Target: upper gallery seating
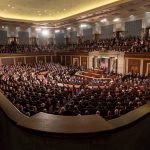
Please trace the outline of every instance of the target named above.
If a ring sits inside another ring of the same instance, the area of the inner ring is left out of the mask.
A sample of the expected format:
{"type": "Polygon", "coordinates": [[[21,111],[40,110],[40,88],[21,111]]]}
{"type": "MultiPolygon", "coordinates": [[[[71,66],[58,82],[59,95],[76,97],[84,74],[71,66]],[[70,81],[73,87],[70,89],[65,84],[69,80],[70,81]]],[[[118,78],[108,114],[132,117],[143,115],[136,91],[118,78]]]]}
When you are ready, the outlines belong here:
{"type": "Polygon", "coordinates": [[[42,52],[61,51],[95,51],[93,50],[102,51],[109,50],[123,52],[149,52],[150,50],[150,40],[144,40],[139,38],[135,38],[124,38],[116,39],[118,38],[110,39],[101,39],[97,41],[92,41],[94,40],[88,41],[84,41],[83,43],[79,44],[70,44],[64,45],[60,44],[56,45],[46,45],[42,46],[38,45],[17,45],[19,44],[13,45],[0,45],[0,53],[17,53],[36,52],[42,52]]]}

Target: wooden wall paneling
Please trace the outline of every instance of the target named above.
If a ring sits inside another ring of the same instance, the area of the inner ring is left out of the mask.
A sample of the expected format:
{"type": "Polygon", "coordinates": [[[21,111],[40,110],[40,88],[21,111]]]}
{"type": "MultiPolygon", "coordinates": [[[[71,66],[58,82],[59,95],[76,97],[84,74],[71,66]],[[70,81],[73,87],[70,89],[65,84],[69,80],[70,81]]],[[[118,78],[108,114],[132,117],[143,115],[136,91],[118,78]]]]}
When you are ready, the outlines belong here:
{"type": "Polygon", "coordinates": [[[52,56],[52,62],[55,62],[55,56],[52,56]]]}
{"type": "MultiPolygon", "coordinates": [[[[127,59],[125,59],[125,73],[127,73],[127,65],[128,67],[127,63],[127,59]]],[[[118,66],[118,65],[117,64],[117,66],[118,66]]]]}
{"type": "Polygon", "coordinates": [[[76,56],[88,56],[88,52],[58,52],[57,55],[61,55],[66,56],[64,55],[69,56],[67,55],[76,56]]]}
{"type": "Polygon", "coordinates": [[[25,64],[24,59],[24,57],[17,57],[15,58],[16,64],[25,64]]]}
{"type": "Polygon", "coordinates": [[[76,56],[73,56],[72,59],[72,65],[79,66],[80,66],[80,57],[76,56]]]}
{"type": "Polygon", "coordinates": [[[61,64],[62,64],[61,57],[61,55],[58,55],[57,58],[57,62],[61,64]]]}
{"type": "Polygon", "coordinates": [[[140,60],[138,59],[128,59],[128,72],[140,73],[140,60]]]}
{"type": "Polygon", "coordinates": [[[51,56],[46,56],[46,62],[49,63],[52,61],[51,58],[51,56]]]}
{"type": "Polygon", "coordinates": [[[0,57],[0,67],[2,65],[2,61],[0,57]]]}
{"type": "Polygon", "coordinates": [[[26,57],[26,63],[29,64],[27,63],[31,64],[29,63],[35,63],[36,61],[36,57],[26,57]]]}
{"type": "Polygon", "coordinates": [[[44,56],[37,56],[37,63],[40,62],[45,62],[45,60],[44,56]]]}
{"type": "Polygon", "coordinates": [[[62,55],[62,65],[65,65],[65,57],[66,56],[62,55]]]}
{"type": "Polygon", "coordinates": [[[149,74],[150,73],[150,67],[149,66],[150,66],[150,60],[145,60],[143,61],[143,74],[149,74]],[[149,68],[149,69],[148,68],[149,68]]]}
{"type": "Polygon", "coordinates": [[[54,56],[53,54],[52,58],[52,62],[57,63],[58,63],[58,56],[54,56]]]}
{"type": "Polygon", "coordinates": [[[66,56],[66,65],[72,65],[71,62],[71,56],[66,56]]]}
{"type": "Polygon", "coordinates": [[[87,68],[87,57],[81,57],[81,66],[83,66],[87,68]]]}
{"type": "Polygon", "coordinates": [[[2,58],[1,61],[3,65],[14,65],[14,58],[2,58]]]}
{"type": "Polygon", "coordinates": [[[98,41],[100,38],[100,34],[99,33],[95,33],[94,36],[94,41],[98,41]]]}
{"type": "Polygon", "coordinates": [[[141,58],[145,59],[145,58],[149,59],[150,57],[150,53],[148,52],[140,53],[136,52],[138,53],[132,52],[134,53],[128,52],[125,53],[125,58],[132,58],[130,59],[135,58],[141,58]]]}

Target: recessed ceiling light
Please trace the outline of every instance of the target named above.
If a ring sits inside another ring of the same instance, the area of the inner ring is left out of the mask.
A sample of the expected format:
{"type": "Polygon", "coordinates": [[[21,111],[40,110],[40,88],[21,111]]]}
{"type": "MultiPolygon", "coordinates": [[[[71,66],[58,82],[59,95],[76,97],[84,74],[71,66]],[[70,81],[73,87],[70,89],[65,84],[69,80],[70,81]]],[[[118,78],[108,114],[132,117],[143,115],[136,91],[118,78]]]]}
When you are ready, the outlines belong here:
{"type": "Polygon", "coordinates": [[[116,18],[112,21],[114,22],[118,22],[120,19],[121,18],[116,18]]]}
{"type": "Polygon", "coordinates": [[[130,17],[134,17],[134,15],[130,15],[130,17]]]}
{"type": "Polygon", "coordinates": [[[87,24],[81,24],[80,27],[83,28],[87,27],[87,24]]]}
{"type": "Polygon", "coordinates": [[[68,27],[67,30],[71,30],[71,27],[68,27]]]}
{"type": "Polygon", "coordinates": [[[8,3],[8,7],[11,7],[10,3],[9,5],[8,3]]]}
{"type": "Polygon", "coordinates": [[[37,14],[40,16],[41,16],[41,14],[37,14]]]}
{"type": "Polygon", "coordinates": [[[13,9],[14,9],[14,6],[10,7],[13,9]]]}
{"type": "Polygon", "coordinates": [[[3,30],[5,27],[6,26],[2,26],[3,30]]]}
{"type": "Polygon", "coordinates": [[[132,15],[130,15],[129,18],[131,20],[135,20],[136,18],[136,16],[132,15]]]}
{"type": "Polygon", "coordinates": [[[37,28],[34,30],[38,31],[41,31],[41,28],[37,28]]]}
{"type": "Polygon", "coordinates": [[[49,31],[45,29],[43,30],[42,31],[42,35],[44,36],[48,36],[49,35],[49,31]]]}
{"type": "Polygon", "coordinates": [[[101,20],[102,23],[107,22],[107,19],[105,18],[101,20]]]}
{"type": "Polygon", "coordinates": [[[66,11],[66,9],[63,10],[66,11]]]}
{"type": "Polygon", "coordinates": [[[45,29],[49,29],[48,28],[47,26],[41,26],[41,28],[45,29]]]}
{"type": "Polygon", "coordinates": [[[150,17],[150,12],[145,12],[145,16],[148,17],[150,17]]]}
{"type": "Polygon", "coordinates": [[[59,33],[61,31],[59,30],[55,30],[55,33],[59,33]]]}

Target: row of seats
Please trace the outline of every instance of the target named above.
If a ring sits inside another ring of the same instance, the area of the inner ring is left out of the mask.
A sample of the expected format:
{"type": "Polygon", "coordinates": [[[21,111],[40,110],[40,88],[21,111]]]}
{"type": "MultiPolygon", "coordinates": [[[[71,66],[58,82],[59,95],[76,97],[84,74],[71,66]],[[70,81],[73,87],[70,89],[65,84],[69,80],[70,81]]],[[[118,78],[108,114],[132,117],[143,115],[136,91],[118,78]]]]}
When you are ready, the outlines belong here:
{"type": "Polygon", "coordinates": [[[79,78],[74,74],[79,71],[83,71],[80,67],[70,66],[63,66],[59,64],[49,63],[45,63],[43,64],[39,63],[37,64],[32,64],[9,66],[2,66],[0,69],[0,88],[3,94],[23,113],[28,116],[31,116],[39,112],[43,112],[58,115],[84,115],[97,114],[107,119],[118,117],[143,105],[146,104],[150,97],[150,78],[144,75],[136,74],[131,73],[122,75],[123,74],[115,74],[115,78],[113,77],[113,81],[109,82],[99,80],[93,81],[99,83],[98,84],[97,88],[90,88],[86,85],[91,84],[92,86],[93,80],[89,80],[86,78],[80,78],[79,82],[79,78]],[[42,78],[38,78],[41,72],[45,72],[42,78]],[[66,81],[74,86],[67,86],[63,83],[67,82],[66,81]],[[77,87],[75,86],[76,82],[79,86],[77,87]],[[62,82],[61,86],[58,85],[62,82]]]}
{"type": "Polygon", "coordinates": [[[92,41],[85,41],[79,44],[76,44],[70,43],[66,45],[67,44],[60,44],[56,45],[54,44],[50,44],[42,46],[40,45],[20,45],[15,43],[8,45],[0,45],[0,53],[18,53],[37,52],[44,52],[63,51],[72,51],[70,52],[77,51],[99,51],[103,51],[107,50],[125,52],[149,52],[150,50],[150,40],[142,39],[141,39],[137,37],[131,37],[129,38],[122,38],[116,39],[118,38],[108,39],[101,39],[96,41],[90,40],[92,41]]]}

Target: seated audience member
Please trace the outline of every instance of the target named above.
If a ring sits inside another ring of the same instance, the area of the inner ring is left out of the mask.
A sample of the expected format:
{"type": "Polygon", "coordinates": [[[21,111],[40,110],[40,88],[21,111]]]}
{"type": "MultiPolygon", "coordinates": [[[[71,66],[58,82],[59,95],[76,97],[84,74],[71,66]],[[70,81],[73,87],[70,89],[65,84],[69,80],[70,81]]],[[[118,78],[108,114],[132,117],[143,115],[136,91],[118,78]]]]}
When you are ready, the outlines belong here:
{"type": "MultiPolygon", "coordinates": [[[[149,100],[150,94],[150,77],[138,74],[130,73],[122,75],[123,74],[116,74],[113,82],[84,78],[80,78],[74,74],[82,70],[81,67],[71,66],[63,66],[59,64],[49,63],[37,63],[33,64],[11,65],[0,66],[0,87],[1,91],[16,107],[19,110],[27,116],[31,116],[39,112],[41,112],[59,115],[66,115],[70,116],[85,115],[96,114],[101,116],[107,119],[118,117],[143,105],[149,100]],[[94,85],[97,88],[93,88],[94,85]]],[[[110,79],[112,74],[109,74],[110,79]]]]}
{"type": "Polygon", "coordinates": [[[124,52],[132,52],[130,53],[137,52],[149,52],[150,50],[150,40],[148,39],[142,39],[138,37],[127,37],[125,38],[120,38],[104,39],[100,39],[96,41],[92,40],[83,41],[82,43],[78,44],[73,43],[67,44],[61,44],[53,45],[55,44],[41,45],[36,45],[38,44],[30,45],[21,45],[16,43],[14,44],[4,45],[0,45],[0,53],[21,53],[40,52],[48,52],[67,51],[84,51],[88,52],[93,51],[107,51],[105,50],[124,52]]]}

